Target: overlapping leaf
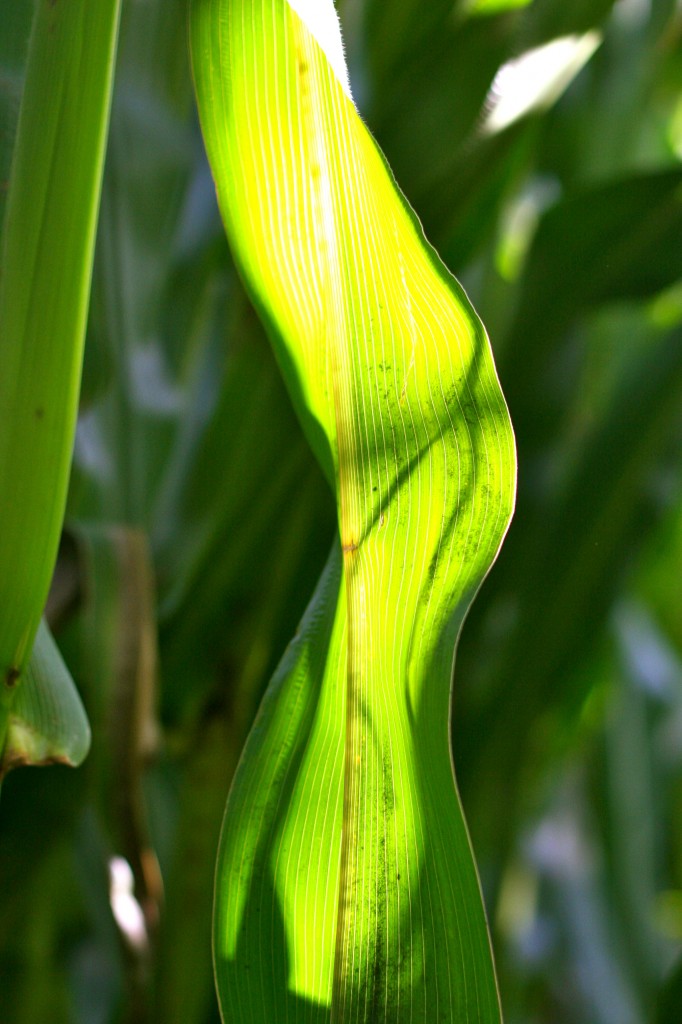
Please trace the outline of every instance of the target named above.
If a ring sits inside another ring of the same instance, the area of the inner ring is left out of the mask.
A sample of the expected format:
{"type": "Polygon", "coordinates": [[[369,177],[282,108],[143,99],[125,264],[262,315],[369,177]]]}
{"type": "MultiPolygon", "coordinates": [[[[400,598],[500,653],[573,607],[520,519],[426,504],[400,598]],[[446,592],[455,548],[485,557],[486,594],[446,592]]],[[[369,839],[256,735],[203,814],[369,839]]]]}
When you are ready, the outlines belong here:
{"type": "Polygon", "coordinates": [[[333,7],[320,4],[310,27],[285,0],[195,0],[192,9],[192,53],[202,124],[224,218],[238,263],[267,325],[306,434],[336,492],[340,536],[302,626],[269,688],[230,794],[219,857],[215,925],[216,973],[224,1018],[236,1021],[425,1021],[492,1022],[499,1020],[499,1005],[477,876],[454,783],[448,739],[450,684],[454,646],[468,605],[499,548],[513,505],[515,461],[511,430],[483,328],[462,291],[428,244],[350,98],[333,7]],[[332,35],[324,50],[318,41],[329,28],[332,35]]]}

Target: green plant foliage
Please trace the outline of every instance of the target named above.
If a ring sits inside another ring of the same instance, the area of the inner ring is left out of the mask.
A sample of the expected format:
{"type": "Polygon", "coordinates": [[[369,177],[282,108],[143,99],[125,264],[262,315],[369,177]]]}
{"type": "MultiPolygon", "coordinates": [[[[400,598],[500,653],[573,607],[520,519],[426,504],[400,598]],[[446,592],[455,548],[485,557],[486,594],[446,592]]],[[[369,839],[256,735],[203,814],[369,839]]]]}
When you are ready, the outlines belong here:
{"type": "Polygon", "coordinates": [[[510,516],[514,487],[514,452],[511,430],[482,329],[464,294],[429,247],[323,50],[285,2],[256,5],[198,3],[193,6],[192,53],[202,123],[226,225],[239,262],[268,323],[303,426],[336,492],[340,540],[296,642],[278,671],[244,754],[228,803],[218,866],[215,942],[218,988],[226,1019],[271,1019],[288,999],[299,1019],[363,1020],[497,1019],[497,998],[478,886],[452,774],[447,730],[452,652],[467,607],[500,544],[510,516]]]}
{"type": "Polygon", "coordinates": [[[64,763],[74,766],[80,765],[87,754],[90,744],[90,728],[79,696],[72,679],[46,624],[42,622],[39,627],[31,657],[25,673],[25,684],[20,687],[10,709],[0,777],[10,768],[28,764],[64,763]]]}
{"type": "MultiPolygon", "coordinates": [[[[95,234],[110,101],[112,63],[118,23],[119,0],[70,4],[42,1],[37,5],[12,165],[2,241],[0,309],[0,489],[5,496],[0,543],[0,749],[5,746],[6,710],[13,706],[17,686],[29,685],[20,678],[30,655],[52,575],[64,512],[76,417],[95,234]],[[46,92],[55,100],[45,107],[46,92]]],[[[24,697],[22,715],[61,701],[59,695],[41,694],[38,698],[24,697]]],[[[29,681],[36,686],[50,685],[41,654],[41,669],[29,681]]],[[[20,740],[21,753],[10,756],[28,760],[30,743],[20,740]]],[[[68,723],[63,746],[71,744],[68,723]]]]}
{"type": "MultiPolygon", "coordinates": [[[[682,281],[680,277],[679,175],[682,157],[682,23],[677,0],[341,0],[337,3],[355,104],[447,268],[463,283],[485,324],[514,425],[520,476],[513,528],[470,610],[457,645],[451,745],[484,896],[505,1024],[678,1024],[682,940],[682,281]],[[496,103],[512,98],[507,61],[518,70],[528,49],[589,31],[592,54],[549,106],[536,107],[500,131],[489,130],[496,103]]],[[[254,914],[244,913],[234,963],[250,967],[251,989],[280,992],[273,1023],[330,1018],[320,993],[325,974],[298,981],[306,961],[294,939],[307,898],[318,901],[322,825],[290,888],[297,847],[288,843],[295,800],[313,812],[311,764],[339,779],[345,767],[318,710],[333,710],[325,636],[337,642],[345,580],[332,472],[325,479],[229,251],[196,117],[184,0],[123,3],[66,522],[44,617],[85,705],[92,730],[91,752],[77,771],[59,765],[8,772],[0,800],[0,1019],[2,1024],[221,1024],[211,961],[214,874],[226,797],[268,683],[250,750],[273,744],[272,761],[262,763],[263,786],[244,810],[264,817],[246,909],[260,890],[270,910],[262,924],[275,945],[254,961],[239,958],[262,941],[254,914]],[[309,656],[307,675],[286,674],[309,656]]],[[[34,17],[74,17],[77,0],[0,0],[0,212],[6,209],[34,17]]],[[[84,217],[83,164],[64,154],[64,178],[50,180],[34,160],[25,164],[21,180],[32,216],[48,180],[84,217]]],[[[46,63],[36,109],[35,147],[45,151],[60,92],[46,63]]],[[[41,491],[29,449],[14,444],[3,413],[0,442],[41,491]]],[[[50,744],[53,760],[69,739],[45,717],[31,743],[50,744]]],[[[72,261],[60,245],[45,249],[44,274],[57,281],[72,261]]],[[[13,717],[25,697],[74,698],[66,688],[17,689],[13,717]]],[[[5,488],[0,500],[0,531],[22,517],[5,488]]],[[[423,845],[430,854],[449,831],[444,815],[423,845]]],[[[441,763],[448,737],[430,736],[429,759],[441,763]]],[[[0,392],[13,380],[3,339],[0,392]]],[[[445,693],[445,668],[429,680],[428,693],[445,693]]],[[[249,836],[225,829],[223,853],[249,836]]],[[[67,79],[76,87],[83,68],[71,60],[67,79]]],[[[16,275],[24,302],[32,277],[16,275]]],[[[31,560],[38,534],[23,536],[31,560]]]]}
{"type": "Polygon", "coordinates": [[[607,302],[650,297],[677,281],[682,273],[682,256],[678,242],[682,229],[682,171],[675,169],[638,175],[576,193],[551,207],[542,218],[528,255],[511,344],[516,353],[522,345],[523,356],[537,365],[536,350],[541,348],[545,331],[559,332],[582,311],[607,302]],[[572,285],[569,296],[556,291],[555,282],[570,275],[572,285]],[[584,225],[580,231],[575,230],[575,224],[584,225]]]}
{"type": "Polygon", "coordinates": [[[654,1020],[654,1024],[673,1024],[679,1012],[680,1001],[682,997],[682,972],[678,966],[670,975],[660,995],[654,1020]]]}

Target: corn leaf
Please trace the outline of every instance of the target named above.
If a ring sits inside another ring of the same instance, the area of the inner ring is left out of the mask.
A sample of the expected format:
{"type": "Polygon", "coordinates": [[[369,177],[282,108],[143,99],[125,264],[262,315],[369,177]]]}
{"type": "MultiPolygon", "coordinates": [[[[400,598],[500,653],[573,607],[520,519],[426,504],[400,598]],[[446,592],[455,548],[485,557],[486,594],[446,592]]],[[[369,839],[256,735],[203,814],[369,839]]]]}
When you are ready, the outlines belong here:
{"type": "Polygon", "coordinates": [[[8,715],[31,651],[49,587],[63,519],[76,418],[93,249],[106,136],[119,0],[39,0],[35,15],[5,213],[0,284],[0,484],[3,497],[0,538],[0,682],[4,690],[0,704],[0,749],[8,715]]]}
{"type": "Polygon", "coordinates": [[[90,729],[84,709],[74,683],[44,619],[40,624],[31,657],[25,672],[25,685],[19,687],[9,715],[6,743],[0,768],[0,777],[11,768],[27,764],[34,765],[56,763],[78,766],[86,756],[90,745],[90,729]]]}
{"type": "Polygon", "coordinates": [[[269,687],[230,792],[218,861],[214,935],[216,977],[223,1016],[226,1021],[447,1021],[493,1023],[501,1015],[479,882],[454,781],[448,736],[453,651],[468,606],[497,553],[512,513],[515,481],[514,439],[484,330],[464,293],[429,244],[352,102],[333,5],[267,0],[194,0],[191,9],[191,47],[201,121],[223,216],[238,264],[265,322],[302,425],[336,496],[340,534],[302,625],[269,687]]]}

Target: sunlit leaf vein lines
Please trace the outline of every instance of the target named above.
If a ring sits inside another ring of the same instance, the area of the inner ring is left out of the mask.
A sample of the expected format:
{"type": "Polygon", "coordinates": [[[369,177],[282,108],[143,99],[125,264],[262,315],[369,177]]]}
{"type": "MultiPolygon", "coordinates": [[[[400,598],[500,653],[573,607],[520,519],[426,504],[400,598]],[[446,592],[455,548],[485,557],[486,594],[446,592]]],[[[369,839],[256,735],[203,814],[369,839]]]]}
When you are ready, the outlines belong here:
{"type": "Polygon", "coordinates": [[[380,154],[315,39],[284,0],[193,0],[193,61],[203,127],[226,226],[246,282],[264,317],[303,425],[337,495],[340,538],[297,636],[268,691],[230,793],[217,874],[215,941],[218,987],[225,1019],[351,1022],[498,1022],[499,1006],[477,877],[454,783],[447,736],[453,649],[469,602],[497,552],[511,512],[514,483],[513,439],[483,330],[463,293],[425,241],[380,154]]]}

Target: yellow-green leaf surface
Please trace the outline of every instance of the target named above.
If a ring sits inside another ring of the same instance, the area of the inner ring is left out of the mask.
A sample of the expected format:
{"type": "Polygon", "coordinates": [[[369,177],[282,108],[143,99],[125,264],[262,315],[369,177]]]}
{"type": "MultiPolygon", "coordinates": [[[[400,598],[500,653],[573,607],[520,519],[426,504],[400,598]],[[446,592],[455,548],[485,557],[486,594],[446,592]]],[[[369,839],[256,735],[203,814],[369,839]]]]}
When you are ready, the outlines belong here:
{"type": "Polygon", "coordinates": [[[300,629],[266,694],[228,798],[217,872],[213,951],[222,1015],[229,1022],[438,1022],[491,1024],[500,1020],[499,1001],[478,879],[454,779],[449,743],[450,694],[454,647],[466,610],[498,550],[512,511],[515,481],[513,436],[484,330],[465,295],[427,242],[351,99],[332,0],[192,0],[192,56],[202,126],[228,234],[250,292],[266,323],[306,434],[336,492],[340,536],[300,629]]]}
{"type": "Polygon", "coordinates": [[[63,519],[75,427],[93,251],[107,128],[114,53],[120,0],[37,0],[3,229],[0,283],[0,636],[0,687],[4,689],[0,705],[7,707],[29,657],[50,584],[63,519]]]}

